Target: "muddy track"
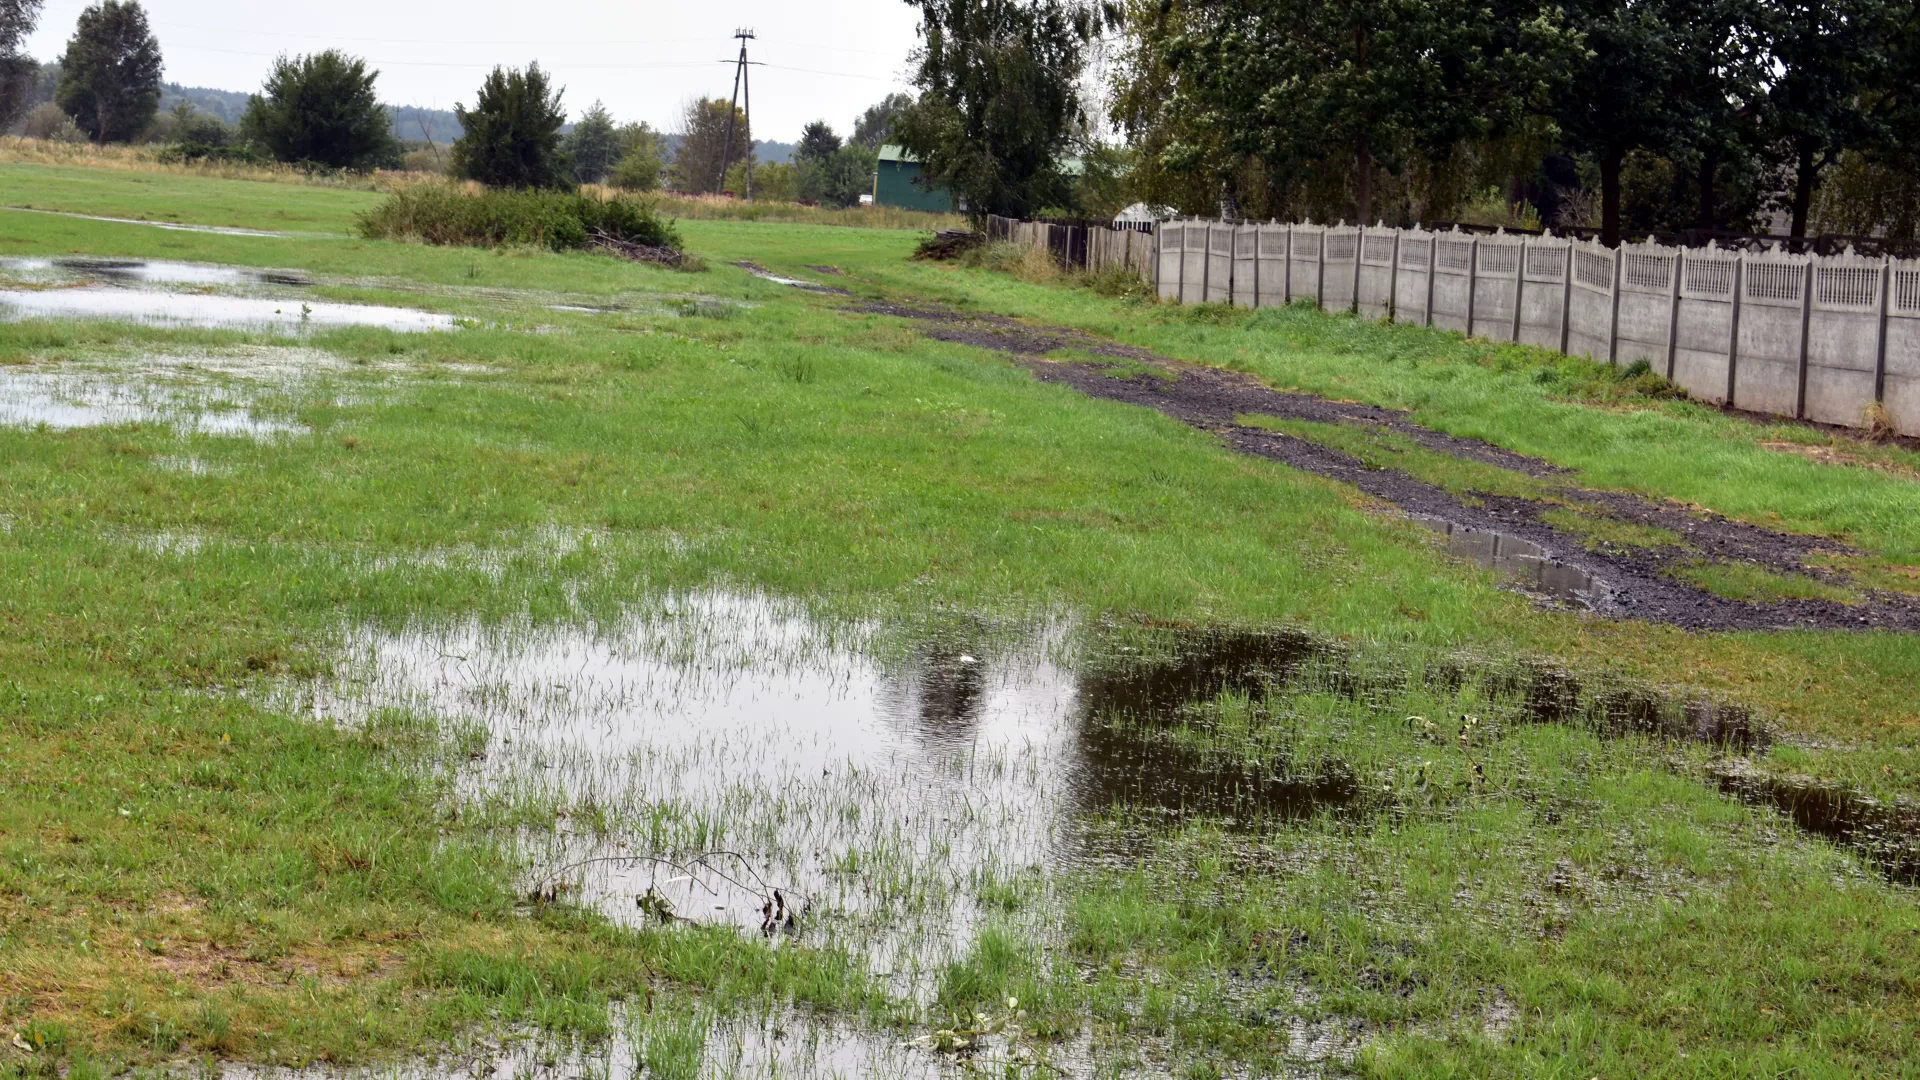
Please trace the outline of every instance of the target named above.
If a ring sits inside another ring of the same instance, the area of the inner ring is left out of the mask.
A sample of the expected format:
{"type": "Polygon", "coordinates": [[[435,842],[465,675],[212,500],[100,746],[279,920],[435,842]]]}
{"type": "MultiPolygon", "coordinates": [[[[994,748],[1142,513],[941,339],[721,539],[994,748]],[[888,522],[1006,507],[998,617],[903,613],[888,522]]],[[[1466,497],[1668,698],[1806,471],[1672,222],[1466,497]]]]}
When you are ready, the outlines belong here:
{"type": "Polygon", "coordinates": [[[1777,531],[1621,492],[1562,486],[1554,492],[1565,503],[1474,492],[1472,505],[1445,489],[1396,470],[1371,466],[1343,452],[1283,433],[1239,424],[1235,418],[1249,414],[1387,429],[1433,451],[1551,481],[1569,470],[1477,440],[1456,437],[1420,426],[1400,411],[1275,390],[1246,375],[1184,363],[1074,330],[1031,326],[1008,318],[929,305],[874,302],[852,310],[915,320],[931,338],[1013,354],[1042,381],[1064,384],[1093,397],[1147,407],[1218,436],[1231,448],[1346,483],[1409,514],[1443,520],[1457,527],[1506,534],[1537,545],[1556,563],[1577,569],[1604,583],[1591,598],[1595,612],[1696,630],[1759,630],[1795,628],[1920,630],[1920,597],[1864,590],[1859,605],[1807,598],[1754,602],[1722,598],[1670,575],[1675,565],[1689,561],[1736,562],[1842,584],[1845,576],[1807,567],[1804,559],[1817,552],[1845,554],[1851,550],[1833,541],[1777,531]],[[1634,548],[1595,543],[1554,526],[1542,516],[1571,504],[1600,517],[1672,530],[1686,547],[1634,548]],[[1064,348],[1113,359],[1113,364],[1047,359],[1064,348]]]}

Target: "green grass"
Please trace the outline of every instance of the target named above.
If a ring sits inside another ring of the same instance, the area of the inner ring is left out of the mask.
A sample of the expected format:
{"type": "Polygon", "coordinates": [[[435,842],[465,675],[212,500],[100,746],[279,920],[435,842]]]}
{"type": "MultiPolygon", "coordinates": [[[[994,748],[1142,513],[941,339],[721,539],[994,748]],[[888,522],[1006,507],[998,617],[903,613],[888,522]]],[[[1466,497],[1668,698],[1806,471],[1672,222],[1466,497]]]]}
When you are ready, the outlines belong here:
{"type": "MultiPolygon", "coordinates": [[[[711,1014],[796,1006],[879,1025],[941,1022],[879,988],[856,957],[713,931],[623,930],[568,906],[526,907],[505,833],[552,823],[555,806],[509,801],[454,814],[449,784],[476,736],[400,715],[360,729],[318,724],[275,706],[265,689],[327,670],[344,629],[511,620],[599,624],[662,592],[716,586],[807,600],[823,613],[877,620],[1032,617],[1302,625],[1368,656],[1535,655],[1659,683],[1706,687],[1775,711],[1791,737],[1769,763],[1890,796],[1920,791],[1917,643],[1892,633],[1698,634],[1542,611],[1340,485],[1242,456],[1167,418],[1042,384],[1002,356],[924,338],[913,325],[757,279],[726,264],[745,258],[806,278],[833,264],[859,297],[922,297],[1076,327],[1305,390],[1411,408],[1420,422],[1554,460],[1590,483],[1678,499],[1749,520],[1844,539],[1892,565],[1920,550],[1920,493],[1899,471],[1823,463],[1760,446],[1779,433],[1622,383],[1592,364],[1302,311],[1184,311],[993,272],[909,262],[910,231],[693,219],[678,227],[711,272],[682,275],[587,254],[190,234],[0,211],[0,253],[119,255],[303,268],[328,299],[413,305],[473,320],[454,335],[321,332],[306,342],[346,363],[256,390],[255,409],[310,430],[268,442],[178,433],[160,423],[0,432],[0,1026],[45,1049],[0,1060],[0,1075],[55,1076],[211,1054],[283,1062],[390,1058],[499,1022],[607,1036],[611,1002],[679,994],[642,1040],[658,1072],[683,1075],[711,1014]],[[594,544],[555,556],[538,539],[552,530],[591,530],[594,544]]],[[[1257,961],[1313,987],[1313,1019],[1356,1017],[1384,1035],[1358,1067],[1372,1075],[1897,1074],[1915,1060],[1913,896],[1858,872],[1854,858],[1718,796],[1700,777],[1704,751],[1599,742],[1581,731],[1509,728],[1483,748],[1493,791],[1466,782],[1457,750],[1425,741],[1404,719],[1482,707],[1444,697],[1359,706],[1299,700],[1290,728],[1235,702],[1177,736],[1228,755],[1289,752],[1351,762],[1393,787],[1394,814],[1289,827],[1258,853],[1205,821],[1158,836],[1135,865],[1035,885],[977,882],[996,927],[944,973],[937,1002],[954,1013],[1018,995],[1035,1030],[1149,1034],[1199,1069],[1269,1061],[1285,1046],[1230,975],[1257,961]],[[1495,986],[1521,1010],[1508,1039],[1470,1029],[1495,986]],[[1593,889],[1570,900],[1540,884],[1564,861],[1593,889]],[[1025,934],[1061,896],[1058,955],[1025,934]],[[1543,823],[1541,806],[1578,808],[1565,824],[1543,823]]],[[[251,227],[346,232],[375,193],[178,175],[3,164],[0,202],[251,227]]],[[[143,354],[286,344],[239,332],[40,321],[0,324],[0,361],[32,367],[124,364],[143,354]]],[[[1462,491],[1534,491],[1533,482],[1433,454],[1389,432],[1275,424],[1462,491]]],[[[1302,1009],[1284,981],[1258,991],[1273,1009],[1302,1009]]]]}

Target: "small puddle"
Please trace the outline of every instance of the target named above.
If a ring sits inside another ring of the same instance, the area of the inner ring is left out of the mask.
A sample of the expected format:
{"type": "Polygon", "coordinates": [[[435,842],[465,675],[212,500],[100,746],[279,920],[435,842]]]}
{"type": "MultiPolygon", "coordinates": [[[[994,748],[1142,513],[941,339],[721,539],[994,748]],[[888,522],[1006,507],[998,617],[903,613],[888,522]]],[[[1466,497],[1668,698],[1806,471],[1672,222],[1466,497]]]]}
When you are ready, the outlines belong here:
{"type": "Polygon", "coordinates": [[[778,275],[764,267],[750,261],[738,261],[733,265],[760,279],[801,290],[831,295],[852,296],[850,290],[839,286],[831,286],[811,281],[778,275]]]}
{"type": "Polygon", "coordinates": [[[297,332],[313,329],[358,326],[405,332],[450,331],[459,325],[454,317],[412,309],[254,297],[125,289],[108,286],[83,286],[74,288],[37,290],[0,290],[0,317],[12,321],[39,318],[127,320],[152,324],[297,332]]]}
{"type": "Polygon", "coordinates": [[[1806,779],[1768,776],[1734,761],[1714,774],[1722,792],[1757,806],[1769,806],[1790,817],[1800,829],[1858,851],[1891,882],[1911,886],[1920,885],[1920,806],[1887,803],[1841,788],[1822,785],[1806,779]]]}
{"type": "Polygon", "coordinates": [[[1494,572],[1527,592],[1590,609],[1605,590],[1605,585],[1588,572],[1555,559],[1540,545],[1510,534],[1460,525],[1443,518],[1427,515],[1409,515],[1416,523],[1447,537],[1448,550],[1494,572]]]}

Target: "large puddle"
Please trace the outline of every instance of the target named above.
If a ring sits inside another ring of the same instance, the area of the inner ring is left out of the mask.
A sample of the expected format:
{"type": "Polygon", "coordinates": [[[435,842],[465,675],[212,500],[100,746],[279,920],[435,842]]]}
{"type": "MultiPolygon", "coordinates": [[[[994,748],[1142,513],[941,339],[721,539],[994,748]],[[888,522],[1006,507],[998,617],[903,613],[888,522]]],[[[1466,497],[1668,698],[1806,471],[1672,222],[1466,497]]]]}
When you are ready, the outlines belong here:
{"type": "Polygon", "coordinates": [[[161,325],[264,330],[286,332],[349,326],[371,327],[401,332],[419,332],[456,329],[458,322],[453,316],[411,309],[263,297],[126,289],[105,286],[83,286],[72,288],[32,290],[0,290],[0,317],[12,321],[35,318],[112,319],[161,325]]]}
{"type": "MultiPolygon", "coordinates": [[[[354,632],[339,676],[295,691],[300,709],[359,726],[426,714],[484,733],[484,749],[454,767],[457,791],[477,808],[540,807],[553,827],[519,827],[529,902],[582,902],[627,925],[718,924],[771,941],[852,954],[899,999],[928,1007],[947,964],[962,959],[988,924],[1050,949],[1062,946],[1058,885],[1077,873],[1132,869],[1170,825],[1198,820],[1252,845],[1310,818],[1337,830],[1397,810],[1378,758],[1333,738],[1287,735],[1309,698],[1348,716],[1388,713],[1398,726],[1408,700],[1476,701],[1488,724],[1576,726],[1607,739],[1636,736],[1707,744],[1722,758],[1765,751],[1771,734],[1751,712],[1722,702],[1586,682],[1551,666],[1450,660],[1414,666],[1378,661],[1306,633],[1137,627],[1012,629],[962,621],[915,633],[811,620],[801,607],[713,592],[660,601],[600,629],[468,625],[354,632]]],[[[954,1061],[826,1020],[711,1019],[692,1075],[863,1074],[933,1075],[954,1061]]],[[[1345,1060],[1368,1038],[1349,1018],[1294,1019],[1297,1046],[1345,1060]]],[[[1862,853],[1899,879],[1886,834],[1816,829],[1862,853]]],[[[596,1052],[602,1066],[645,1057],[644,1036],[596,1052]]],[[[1769,799],[1728,785],[1727,791],[1764,805],[1769,799]]]]}

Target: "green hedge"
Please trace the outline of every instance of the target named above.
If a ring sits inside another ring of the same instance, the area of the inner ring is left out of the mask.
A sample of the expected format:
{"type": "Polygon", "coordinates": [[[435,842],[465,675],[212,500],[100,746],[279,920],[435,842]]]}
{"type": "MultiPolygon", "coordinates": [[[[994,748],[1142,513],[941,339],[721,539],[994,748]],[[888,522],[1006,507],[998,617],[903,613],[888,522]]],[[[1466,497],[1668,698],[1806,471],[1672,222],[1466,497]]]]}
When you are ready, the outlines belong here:
{"type": "Polygon", "coordinates": [[[526,245],[562,250],[584,247],[597,232],[625,243],[678,250],[682,244],[675,228],[645,200],[624,196],[603,199],[570,192],[486,189],[475,192],[450,184],[420,183],[401,189],[359,219],[360,233],[369,238],[414,240],[431,244],[473,246],[526,245]]]}

